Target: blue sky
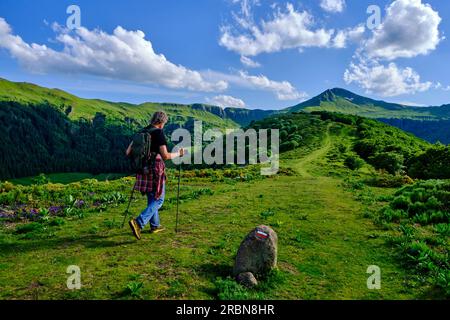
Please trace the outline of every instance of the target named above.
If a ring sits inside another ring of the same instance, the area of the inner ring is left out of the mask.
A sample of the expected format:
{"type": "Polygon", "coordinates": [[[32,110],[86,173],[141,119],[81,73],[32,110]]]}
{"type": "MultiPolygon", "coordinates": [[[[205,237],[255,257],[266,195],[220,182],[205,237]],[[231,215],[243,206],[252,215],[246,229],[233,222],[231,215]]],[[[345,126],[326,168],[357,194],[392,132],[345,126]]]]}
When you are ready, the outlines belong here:
{"type": "Polygon", "coordinates": [[[139,103],[147,101],[189,103],[197,102],[250,108],[277,109],[294,105],[331,87],[342,87],[369,97],[408,104],[423,105],[438,105],[450,103],[450,45],[446,35],[449,28],[450,10],[448,5],[438,0],[397,0],[393,1],[355,0],[281,1],[247,0],[223,0],[105,1],[1,0],[0,5],[0,77],[15,81],[26,81],[49,87],[57,87],[82,97],[139,103]],[[67,28],[66,21],[69,16],[66,12],[68,5],[77,5],[81,10],[81,27],[72,31],[67,28]],[[369,6],[376,4],[381,9],[381,22],[375,29],[369,29],[366,22],[370,15],[366,11],[369,6]]]}

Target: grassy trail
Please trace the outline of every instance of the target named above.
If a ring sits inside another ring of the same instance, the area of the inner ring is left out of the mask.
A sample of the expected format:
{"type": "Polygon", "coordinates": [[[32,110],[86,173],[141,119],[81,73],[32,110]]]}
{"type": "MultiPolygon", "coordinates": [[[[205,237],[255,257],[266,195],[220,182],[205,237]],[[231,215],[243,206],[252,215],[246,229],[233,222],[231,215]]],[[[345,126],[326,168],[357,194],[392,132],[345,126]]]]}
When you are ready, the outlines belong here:
{"type": "Polygon", "coordinates": [[[310,178],[313,176],[309,173],[308,169],[313,165],[315,161],[320,159],[324,157],[330,149],[332,145],[332,143],[329,131],[331,125],[328,125],[324,140],[321,147],[318,149],[313,151],[304,157],[292,161],[289,164],[292,168],[296,170],[299,175],[305,178],[310,178]]]}
{"type": "MultiPolygon", "coordinates": [[[[56,232],[54,238],[42,240],[14,240],[3,242],[0,252],[0,298],[36,298],[117,299],[130,298],[126,288],[132,281],[144,284],[138,296],[145,299],[213,299],[217,297],[216,278],[224,279],[230,276],[236,251],[245,234],[260,223],[273,226],[279,237],[279,267],[282,277],[277,287],[264,293],[265,299],[404,299],[417,297],[421,293],[403,289],[406,274],[396,263],[390,249],[384,245],[383,232],[375,227],[371,221],[362,217],[362,205],[340,186],[341,180],[316,174],[314,169],[320,166],[327,152],[339,137],[332,137],[328,132],[321,148],[303,158],[282,163],[299,171],[299,176],[279,176],[251,182],[231,184],[207,182],[183,183],[182,192],[197,188],[210,188],[215,194],[183,202],[181,206],[181,233],[175,234],[175,206],[165,205],[160,217],[167,230],[156,235],[144,234],[141,241],[134,240],[127,228],[123,229],[106,227],[105,222],[120,221],[124,206],[78,220],[69,221],[56,232]],[[82,273],[82,290],[71,291],[66,288],[66,267],[73,264],[79,266],[82,273]],[[378,265],[382,271],[382,290],[368,290],[366,269],[369,265],[378,265]]],[[[145,199],[139,198],[130,209],[136,214],[144,207],[145,199]]],[[[175,197],[176,185],[168,185],[168,197],[175,197]]]]}

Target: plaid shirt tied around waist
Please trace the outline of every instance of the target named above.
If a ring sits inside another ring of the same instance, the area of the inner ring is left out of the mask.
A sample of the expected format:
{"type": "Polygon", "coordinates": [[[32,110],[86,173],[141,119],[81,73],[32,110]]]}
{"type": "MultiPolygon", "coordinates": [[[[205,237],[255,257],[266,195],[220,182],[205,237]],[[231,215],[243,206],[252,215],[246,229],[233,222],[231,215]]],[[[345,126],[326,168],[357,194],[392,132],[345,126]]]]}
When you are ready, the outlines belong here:
{"type": "Polygon", "coordinates": [[[158,154],[155,160],[155,164],[153,170],[151,167],[148,174],[136,174],[136,183],[134,189],[142,193],[155,193],[155,198],[159,199],[162,193],[164,184],[166,179],[165,172],[165,165],[162,157],[158,154]]]}

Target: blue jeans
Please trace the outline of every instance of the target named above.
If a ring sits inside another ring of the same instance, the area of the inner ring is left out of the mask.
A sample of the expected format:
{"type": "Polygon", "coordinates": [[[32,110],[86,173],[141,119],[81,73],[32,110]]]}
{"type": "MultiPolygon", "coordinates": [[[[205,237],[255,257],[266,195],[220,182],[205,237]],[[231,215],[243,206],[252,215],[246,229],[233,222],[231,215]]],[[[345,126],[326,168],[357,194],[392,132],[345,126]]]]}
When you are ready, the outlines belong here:
{"type": "Polygon", "coordinates": [[[155,199],[155,196],[153,192],[147,193],[147,197],[148,201],[147,204],[147,208],[143,210],[141,214],[136,218],[136,221],[142,230],[150,221],[151,228],[155,228],[160,226],[160,222],[158,210],[162,207],[164,201],[165,193],[165,185],[164,183],[161,196],[159,199],[155,199]]]}

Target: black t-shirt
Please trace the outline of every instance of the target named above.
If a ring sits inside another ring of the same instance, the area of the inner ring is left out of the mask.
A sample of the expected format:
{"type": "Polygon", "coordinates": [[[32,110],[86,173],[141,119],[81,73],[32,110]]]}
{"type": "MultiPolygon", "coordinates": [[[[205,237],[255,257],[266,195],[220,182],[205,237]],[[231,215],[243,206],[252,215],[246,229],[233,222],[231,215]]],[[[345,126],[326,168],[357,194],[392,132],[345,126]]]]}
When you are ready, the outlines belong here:
{"type": "Polygon", "coordinates": [[[161,153],[160,152],[160,146],[166,145],[167,147],[167,143],[163,130],[161,129],[156,129],[151,132],[151,152],[161,153]]]}

